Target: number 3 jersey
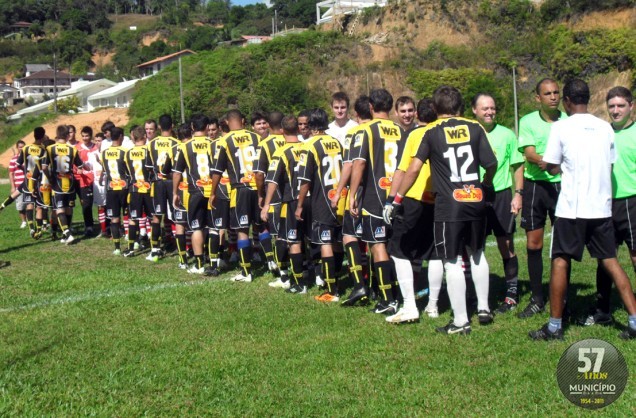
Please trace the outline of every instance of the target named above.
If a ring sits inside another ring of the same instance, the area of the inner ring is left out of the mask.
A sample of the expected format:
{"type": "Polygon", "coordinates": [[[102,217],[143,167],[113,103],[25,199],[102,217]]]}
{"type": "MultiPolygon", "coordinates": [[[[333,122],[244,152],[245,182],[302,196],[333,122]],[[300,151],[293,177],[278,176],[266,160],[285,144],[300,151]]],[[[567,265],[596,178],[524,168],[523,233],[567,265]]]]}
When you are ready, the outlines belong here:
{"type": "Polygon", "coordinates": [[[304,143],[298,164],[298,179],[310,183],[312,221],[334,226],[339,223],[338,216],[342,216],[344,208],[344,200],[337,211],[331,208],[330,198],[336,193],[342,168],[342,147],[338,140],[325,134],[312,137],[304,143]]]}
{"type": "Polygon", "coordinates": [[[422,141],[414,156],[424,162],[430,160],[433,182],[436,193],[435,206],[435,221],[463,221],[478,220],[484,217],[485,199],[480,180],[479,167],[488,168],[497,164],[497,160],[487,138],[485,130],[477,122],[464,118],[454,117],[445,119],[440,119],[426,126],[423,132],[422,141]]]}
{"type": "Polygon", "coordinates": [[[353,135],[349,156],[352,161],[359,159],[366,161],[367,165],[362,178],[364,186],[360,197],[362,214],[377,217],[382,217],[383,208],[391,188],[393,176],[400,160],[405,146],[406,135],[403,129],[393,121],[386,119],[378,119],[362,126],[362,128],[353,135]]]}
{"type": "Polygon", "coordinates": [[[62,143],[47,146],[47,151],[49,162],[50,179],[52,190],[57,194],[66,194],[75,192],[75,183],[73,167],[82,167],[83,163],[76,148],[70,145],[62,143]]]}
{"type": "Polygon", "coordinates": [[[256,185],[254,173],[254,169],[258,160],[258,151],[259,138],[256,133],[244,129],[232,131],[217,141],[212,171],[222,174],[226,169],[230,180],[231,187],[235,189],[243,187],[247,187],[256,190],[256,185]]]}

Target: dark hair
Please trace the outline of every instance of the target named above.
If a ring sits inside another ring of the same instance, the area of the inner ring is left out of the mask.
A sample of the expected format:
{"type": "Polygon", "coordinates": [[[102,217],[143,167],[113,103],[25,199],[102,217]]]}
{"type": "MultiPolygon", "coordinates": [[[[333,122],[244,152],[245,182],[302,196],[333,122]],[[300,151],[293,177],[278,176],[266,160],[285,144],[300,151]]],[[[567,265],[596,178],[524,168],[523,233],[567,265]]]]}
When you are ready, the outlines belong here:
{"type": "Polygon", "coordinates": [[[538,96],[540,93],[540,87],[545,83],[553,83],[558,84],[557,81],[551,78],[543,78],[536,84],[535,88],[535,92],[538,96]]]}
{"type": "Polygon", "coordinates": [[[144,124],[153,124],[156,130],[157,126],[157,122],[153,119],[149,119],[147,120],[146,120],[144,124]]]}
{"type": "Polygon", "coordinates": [[[178,127],[177,132],[177,138],[182,141],[186,139],[188,139],[192,137],[192,130],[189,124],[183,124],[178,127]]]}
{"type": "Polygon", "coordinates": [[[202,114],[196,114],[192,116],[190,121],[194,130],[195,131],[200,132],[204,131],[209,123],[209,121],[208,117],[202,114]]]}
{"type": "Polygon", "coordinates": [[[122,140],[124,135],[124,130],[118,127],[113,127],[110,129],[111,135],[111,139],[114,141],[122,140]]]}
{"type": "Polygon", "coordinates": [[[606,102],[616,97],[620,97],[624,99],[629,103],[631,104],[633,101],[633,96],[630,90],[625,87],[621,86],[617,86],[612,88],[608,91],[606,98],[606,102]]]}
{"type": "Polygon", "coordinates": [[[369,96],[370,100],[370,104],[372,105],[375,112],[388,112],[392,109],[393,105],[393,99],[390,93],[385,89],[375,89],[371,91],[369,96]]]}
{"type": "Polygon", "coordinates": [[[65,139],[67,138],[69,134],[69,130],[67,125],[58,125],[56,129],[56,139],[60,139],[64,138],[65,139]]]}
{"type": "Polygon", "coordinates": [[[212,124],[219,126],[219,119],[217,117],[211,116],[207,118],[209,119],[209,121],[208,125],[214,125],[212,124]]]}
{"type": "Polygon", "coordinates": [[[354,106],[354,110],[359,118],[366,120],[372,119],[372,116],[370,108],[370,100],[368,96],[362,95],[355,100],[354,106]]]}
{"type": "Polygon", "coordinates": [[[20,144],[25,145],[26,145],[25,141],[21,140],[19,140],[15,143],[16,149],[20,144]]]}
{"type": "Polygon", "coordinates": [[[266,113],[261,111],[255,111],[251,113],[250,124],[254,126],[254,123],[260,120],[264,120],[268,123],[268,117],[266,113]]]}
{"type": "Polygon", "coordinates": [[[584,80],[580,79],[573,79],[566,82],[563,89],[563,97],[568,99],[572,104],[579,105],[585,105],[589,103],[590,97],[590,92],[588,84],[584,80]]]}
{"type": "Polygon", "coordinates": [[[309,117],[308,125],[311,130],[320,131],[325,131],[328,127],[328,116],[325,110],[319,108],[311,110],[309,117]]]}
{"type": "Polygon", "coordinates": [[[474,108],[475,108],[478,100],[482,97],[489,97],[493,99],[494,102],[494,97],[492,94],[485,92],[479,92],[472,98],[471,103],[471,107],[474,108]]]}
{"type": "Polygon", "coordinates": [[[101,130],[103,132],[111,131],[115,126],[115,124],[114,123],[110,121],[107,121],[102,125],[101,130]]]}
{"type": "Polygon", "coordinates": [[[283,113],[278,111],[274,111],[269,114],[269,119],[268,117],[270,127],[273,129],[281,129],[282,127],[281,122],[282,124],[282,119],[284,118],[284,114],[283,113]]]}
{"type": "Polygon", "coordinates": [[[102,132],[99,132],[94,135],[95,138],[99,138],[104,139],[105,136],[104,135],[102,132]]]}
{"type": "Polygon", "coordinates": [[[281,126],[285,135],[297,135],[298,133],[298,122],[296,117],[292,115],[282,117],[281,126]]]}
{"type": "Polygon", "coordinates": [[[227,115],[223,115],[219,120],[219,127],[223,133],[228,133],[230,132],[229,126],[227,122],[227,115]]]}
{"type": "Polygon", "coordinates": [[[232,109],[227,112],[226,117],[226,121],[231,120],[244,120],[244,116],[240,110],[236,109],[232,109]]]}
{"type": "Polygon", "coordinates": [[[406,104],[413,104],[413,106],[415,106],[415,102],[414,99],[409,96],[400,96],[395,102],[395,109],[398,110],[398,106],[399,107],[406,104]]]}
{"type": "Polygon", "coordinates": [[[36,141],[42,140],[45,136],[46,135],[45,130],[43,127],[36,127],[33,132],[34,133],[34,137],[36,141]]]}
{"type": "Polygon", "coordinates": [[[350,101],[348,95],[344,92],[340,91],[333,94],[331,100],[331,104],[332,106],[334,102],[339,101],[343,101],[346,103],[347,107],[349,107],[350,101]]]}
{"type": "Polygon", "coordinates": [[[69,130],[69,135],[70,133],[71,127],[72,129],[76,134],[77,130],[76,127],[73,125],[67,125],[67,126],[69,130]]]}
{"type": "Polygon", "coordinates": [[[81,129],[81,133],[88,133],[92,138],[93,134],[93,129],[89,126],[85,126],[81,129]]]}
{"type": "Polygon", "coordinates": [[[168,131],[172,128],[173,124],[173,121],[170,115],[166,114],[164,114],[159,117],[159,126],[162,132],[163,131],[168,131]]]}
{"type": "Polygon", "coordinates": [[[436,113],[433,101],[431,98],[423,98],[418,102],[417,107],[417,116],[419,121],[427,124],[432,122],[437,119],[437,113],[436,113]]]}
{"type": "Polygon", "coordinates": [[[138,126],[131,130],[131,132],[132,138],[134,142],[136,142],[143,138],[146,134],[145,129],[142,127],[138,126]]]}
{"type": "Polygon", "coordinates": [[[309,118],[311,113],[311,110],[307,109],[305,109],[298,114],[298,118],[302,117],[306,117],[309,118]]]}
{"type": "Polygon", "coordinates": [[[440,86],[435,91],[433,95],[433,99],[435,110],[438,115],[442,114],[451,115],[459,115],[463,114],[464,107],[464,103],[462,95],[455,87],[449,86],[440,86]]]}

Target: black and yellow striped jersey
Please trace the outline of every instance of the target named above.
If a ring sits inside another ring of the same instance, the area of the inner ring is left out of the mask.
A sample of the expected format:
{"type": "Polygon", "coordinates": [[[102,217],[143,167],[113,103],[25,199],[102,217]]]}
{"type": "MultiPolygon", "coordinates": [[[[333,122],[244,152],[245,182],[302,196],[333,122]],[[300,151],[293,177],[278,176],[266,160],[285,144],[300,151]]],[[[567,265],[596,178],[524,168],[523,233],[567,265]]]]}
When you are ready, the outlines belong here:
{"type": "Polygon", "coordinates": [[[137,193],[150,193],[151,189],[151,185],[150,181],[153,176],[152,168],[147,165],[146,164],[149,152],[146,146],[136,146],[128,150],[125,155],[126,168],[130,179],[131,191],[137,193]]]}
{"type": "Polygon", "coordinates": [[[258,159],[258,148],[259,138],[256,133],[243,129],[232,131],[221,138],[217,143],[216,151],[212,168],[212,171],[222,174],[226,169],[230,180],[230,184],[232,188],[249,187],[256,190],[254,171],[254,167],[258,159]]]}
{"type": "MultiPolygon", "coordinates": [[[[181,172],[182,177],[180,182],[177,188],[177,194],[179,197],[182,207],[177,209],[186,209],[189,197],[188,171],[187,166],[186,169],[181,172]]],[[[180,146],[188,143],[192,139],[189,139],[179,144],[178,143],[177,152],[175,156],[174,160],[175,166],[178,159],[182,149],[180,146]]]]}
{"type": "Polygon", "coordinates": [[[439,119],[427,125],[424,129],[422,141],[414,156],[424,162],[430,160],[430,163],[436,195],[435,202],[435,221],[465,221],[483,219],[485,207],[485,197],[481,185],[479,167],[487,168],[498,163],[483,127],[475,121],[459,117],[439,119]]]}
{"type": "MultiPolygon", "coordinates": [[[[276,150],[286,145],[286,141],[283,135],[277,134],[273,134],[260,141],[258,153],[259,157],[253,172],[260,172],[267,175],[270,163],[276,150]]],[[[281,202],[282,197],[278,188],[272,199],[271,204],[277,204],[281,202]]]]}
{"type": "MultiPolygon", "coordinates": [[[[222,174],[222,175],[215,193],[216,197],[222,200],[230,200],[231,193],[231,189],[230,180],[226,169],[222,174]]],[[[217,149],[218,141],[222,138],[217,138],[212,140],[213,148],[213,155],[217,155],[217,149]]]]}
{"type": "Polygon", "coordinates": [[[347,132],[344,139],[343,150],[343,163],[351,162],[351,146],[356,133],[361,130],[372,121],[368,121],[350,128],[347,132]]]}
{"type": "Polygon", "coordinates": [[[187,169],[188,179],[188,190],[190,194],[197,194],[202,195],[208,199],[211,195],[212,187],[211,170],[213,159],[213,147],[211,142],[205,136],[194,137],[189,141],[178,146],[177,158],[174,165],[173,171],[178,172],[183,174],[187,169]]]}
{"type": "Polygon", "coordinates": [[[331,208],[330,199],[336,193],[342,168],[342,147],[338,140],[328,135],[324,134],[314,136],[304,143],[299,163],[299,180],[310,183],[312,220],[323,224],[334,225],[338,224],[338,212],[331,208]]]}
{"type": "MultiPolygon", "coordinates": [[[[426,162],[422,167],[414,183],[404,196],[427,203],[432,204],[435,200],[431,175],[430,164],[426,162]]],[[[399,170],[406,172],[414,156],[422,141],[426,127],[422,126],[412,129],[409,134],[406,141],[406,145],[398,166],[399,170]]]]}
{"type": "Polygon", "coordinates": [[[126,150],[119,146],[116,147],[112,146],[102,152],[102,163],[105,175],[107,190],[121,190],[128,189],[128,178],[125,161],[125,156],[126,150]]]}
{"type": "Polygon", "coordinates": [[[281,196],[281,202],[290,202],[298,199],[299,191],[299,181],[298,177],[300,156],[303,154],[303,143],[298,142],[294,143],[287,143],[275,151],[272,157],[267,174],[266,181],[277,184],[279,193],[281,196]]]}
{"type": "Polygon", "coordinates": [[[83,163],[76,148],[68,144],[62,143],[47,146],[47,160],[49,168],[51,186],[53,191],[58,194],[64,194],[73,193],[75,190],[74,172],[73,167],[82,167],[83,163]]]}
{"type": "Polygon", "coordinates": [[[43,146],[35,144],[31,144],[23,147],[17,159],[16,164],[23,169],[25,175],[25,179],[21,190],[26,193],[31,193],[35,192],[37,186],[38,178],[41,173],[42,164],[47,164],[47,154],[45,149],[43,146]]]}
{"type": "Polygon", "coordinates": [[[153,181],[162,180],[170,180],[174,160],[179,142],[173,137],[157,136],[146,145],[148,150],[148,157],[146,165],[153,170],[153,181]]]}
{"type": "Polygon", "coordinates": [[[365,125],[354,134],[350,155],[351,160],[360,159],[366,161],[365,173],[363,175],[363,189],[360,198],[362,213],[381,218],[384,205],[386,201],[392,184],[392,180],[405,146],[406,140],[406,135],[402,127],[393,121],[386,119],[376,119],[365,125]]]}

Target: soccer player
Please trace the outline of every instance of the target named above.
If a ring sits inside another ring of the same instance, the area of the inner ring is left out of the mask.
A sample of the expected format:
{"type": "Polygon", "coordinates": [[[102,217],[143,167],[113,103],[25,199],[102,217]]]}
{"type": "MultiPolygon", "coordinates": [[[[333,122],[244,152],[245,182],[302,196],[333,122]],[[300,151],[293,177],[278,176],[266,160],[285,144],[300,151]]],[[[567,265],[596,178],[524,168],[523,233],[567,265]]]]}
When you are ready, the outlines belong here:
{"type": "Polygon", "coordinates": [[[557,199],[561,188],[560,174],[553,175],[546,170],[547,165],[542,158],[553,123],[567,116],[558,109],[560,98],[560,92],[556,81],[547,78],[540,81],[535,88],[536,100],[540,104],[540,109],[521,118],[519,125],[519,149],[525,156],[524,184],[522,188],[525,194],[522,205],[521,227],[526,230],[527,246],[528,271],[532,296],[529,304],[517,315],[521,318],[527,318],[544,311],[544,300],[542,287],[543,265],[542,254],[545,222],[548,215],[553,222],[557,199]]]}
{"type": "Polygon", "coordinates": [[[106,214],[111,222],[111,231],[114,248],[113,255],[117,256],[121,255],[121,242],[122,230],[120,226],[120,221],[122,214],[126,212],[129,186],[125,161],[125,156],[126,150],[121,146],[124,134],[122,129],[117,127],[110,127],[108,131],[111,139],[111,144],[102,152],[101,159],[103,170],[102,174],[100,178],[100,183],[106,185],[106,214]]]}
{"type": "Polygon", "coordinates": [[[279,284],[269,286],[285,288],[289,293],[300,294],[307,294],[307,284],[303,276],[303,259],[304,227],[301,221],[296,219],[295,214],[298,207],[298,200],[299,192],[298,165],[302,151],[303,145],[298,138],[298,127],[297,120],[293,115],[282,118],[281,126],[285,143],[274,152],[268,171],[266,180],[267,190],[261,212],[261,219],[266,223],[270,217],[270,205],[277,193],[281,195],[280,212],[280,226],[276,242],[277,252],[276,252],[279,265],[287,259],[286,254],[288,249],[294,283],[292,286],[283,273],[278,279],[279,284]]]}
{"type": "MultiPolygon", "coordinates": [[[[356,192],[347,191],[345,198],[345,210],[342,224],[343,244],[348,261],[350,274],[354,283],[354,287],[349,295],[341,302],[341,306],[351,306],[368,303],[369,297],[369,292],[363,277],[365,266],[363,262],[363,256],[359,241],[362,231],[361,218],[354,218],[349,211],[349,195],[356,192]]],[[[335,209],[342,198],[342,194],[349,184],[353,163],[351,159],[351,144],[356,133],[372,120],[369,97],[364,95],[357,98],[354,104],[354,109],[358,125],[350,128],[345,137],[345,144],[343,148],[343,168],[336,192],[331,199],[331,206],[335,209]]]]}
{"type": "Polygon", "coordinates": [[[75,197],[75,182],[73,172],[74,168],[81,169],[84,165],[75,147],[67,143],[67,139],[70,135],[67,125],[59,125],[56,133],[57,143],[47,147],[48,176],[51,182],[52,188],[53,205],[63,237],[60,242],[67,244],[71,244],[74,240],[70,230],[70,218],[73,209],[75,197]]]}
{"type": "Polygon", "coordinates": [[[486,204],[487,228],[487,235],[492,232],[495,236],[499,252],[502,258],[506,283],[506,295],[502,304],[495,311],[502,314],[516,308],[518,301],[518,261],[514,247],[514,237],[515,217],[521,209],[523,192],[523,156],[518,150],[518,142],[514,132],[495,122],[497,110],[494,98],[488,93],[479,93],[472,99],[472,109],[476,119],[486,131],[489,142],[497,158],[497,170],[493,180],[493,185],[496,193],[494,202],[486,204]],[[512,193],[513,179],[515,187],[514,194],[512,193]]]}
{"type": "MultiPolygon", "coordinates": [[[[154,119],[149,119],[144,123],[144,127],[146,140],[148,142],[152,141],[157,135],[157,123],[154,119]]],[[[162,129],[162,136],[163,134],[163,127],[162,129]]]]}
{"type": "Polygon", "coordinates": [[[269,128],[268,115],[264,112],[258,111],[254,111],[251,116],[251,125],[254,132],[258,134],[261,140],[263,140],[268,137],[270,133],[269,128]]]}
{"type": "MultiPolygon", "coordinates": [[[[244,117],[238,109],[232,109],[227,114],[227,122],[231,132],[219,140],[216,145],[214,163],[211,168],[212,176],[212,192],[214,193],[221,179],[222,173],[227,170],[231,185],[230,218],[230,228],[236,230],[238,238],[237,244],[240,256],[240,262],[241,272],[232,278],[232,281],[247,282],[252,282],[251,265],[252,249],[248,234],[250,226],[259,234],[259,239],[265,253],[271,252],[271,236],[267,228],[263,228],[260,219],[260,210],[258,206],[258,196],[253,169],[258,157],[257,151],[259,139],[258,134],[244,129],[244,117]]],[[[210,196],[210,206],[215,207],[215,195],[210,196]]]]}
{"type": "Polygon", "coordinates": [[[465,248],[468,252],[478,300],[478,317],[481,323],[492,323],[492,314],[488,308],[489,268],[484,254],[485,240],[485,202],[494,199],[492,180],[496,171],[497,161],[482,127],[476,122],[460,117],[464,105],[461,93],[454,87],[440,86],[433,95],[434,106],[438,114],[438,120],[427,126],[419,148],[405,174],[395,199],[400,201],[415,182],[424,163],[430,161],[433,183],[436,194],[434,217],[434,235],[436,255],[443,260],[447,280],[448,292],[454,317],[451,322],[436,331],[447,334],[467,334],[471,332],[466,306],[466,284],[462,264],[462,253],[465,248]],[[486,170],[482,183],[479,178],[479,165],[486,170]]]}
{"type": "Polygon", "coordinates": [[[76,180],[78,180],[80,201],[84,220],[85,230],[84,234],[86,238],[94,235],[93,227],[94,221],[93,215],[94,193],[95,174],[93,165],[99,157],[99,145],[93,142],[93,129],[89,126],[85,126],[80,130],[81,140],[76,146],[80,158],[86,165],[76,173],[76,180]]]}
{"type": "Polygon", "coordinates": [[[378,281],[381,299],[371,312],[390,315],[397,313],[398,304],[393,295],[395,278],[386,246],[389,235],[389,231],[383,219],[383,209],[391,187],[392,179],[405,146],[406,138],[405,131],[388,117],[393,105],[393,99],[389,92],[384,89],[375,89],[370,94],[370,108],[373,120],[355,134],[351,146],[350,157],[353,162],[350,189],[356,192],[361,185],[363,190],[359,193],[351,193],[349,206],[352,217],[361,217],[362,231],[362,240],[368,244],[372,255],[375,275],[378,281]]]}
{"type": "Polygon", "coordinates": [[[357,123],[349,118],[349,96],[344,92],[337,92],[332,95],[331,104],[331,108],[336,119],[330,123],[325,133],[337,139],[343,146],[346,134],[352,127],[357,125],[357,123]]]}
{"type": "Polygon", "coordinates": [[[27,225],[30,231],[30,235],[35,239],[40,239],[43,220],[43,211],[41,206],[36,204],[36,196],[38,196],[40,179],[42,164],[46,159],[46,151],[42,144],[46,136],[44,128],[40,127],[36,127],[33,132],[34,136],[34,143],[23,147],[21,152],[17,159],[16,164],[21,167],[25,174],[25,180],[19,189],[22,193],[23,199],[26,206],[27,225]],[[35,210],[35,224],[33,218],[34,208],[35,210]]]}
{"type": "Polygon", "coordinates": [[[21,219],[21,224],[20,228],[23,229],[27,227],[27,220],[24,199],[19,189],[25,179],[24,172],[17,164],[17,160],[26,144],[21,140],[16,141],[16,154],[11,159],[9,165],[9,179],[11,188],[9,197],[6,198],[0,206],[0,211],[13,202],[16,201],[16,207],[21,219]]]}
{"type": "MultiPolygon", "coordinates": [[[[230,223],[230,209],[231,187],[227,170],[222,173],[221,178],[215,192],[215,205],[212,209],[212,217],[213,227],[209,228],[208,243],[208,251],[212,268],[211,275],[215,276],[220,274],[222,268],[225,263],[223,259],[224,247],[224,243],[228,241],[228,236],[232,236],[235,244],[236,233],[231,231],[228,234],[228,230],[230,223]]],[[[213,155],[216,155],[216,147],[222,137],[212,139],[213,151],[213,155]]],[[[227,132],[223,131],[225,134],[229,133],[229,128],[227,128],[227,132]]],[[[226,126],[226,124],[220,124],[220,126],[226,126]]]]}
{"type": "Polygon", "coordinates": [[[109,222],[106,216],[106,190],[104,185],[99,181],[103,171],[103,167],[101,161],[101,144],[105,137],[101,131],[95,134],[93,141],[97,152],[89,154],[89,162],[92,168],[94,177],[93,190],[93,201],[98,211],[98,219],[101,231],[98,237],[106,238],[110,238],[109,226],[109,222]]]}
{"type": "Polygon", "coordinates": [[[138,239],[139,227],[139,222],[146,217],[145,213],[151,213],[153,205],[151,194],[151,184],[149,180],[153,175],[152,168],[146,164],[149,152],[145,145],[146,143],[146,129],[137,126],[131,133],[135,147],[125,152],[125,163],[128,176],[130,180],[129,195],[129,214],[130,218],[129,222],[128,249],[123,252],[123,257],[132,257],[135,255],[134,250],[134,245],[138,239]]]}
{"type": "Polygon", "coordinates": [[[209,140],[214,140],[220,138],[222,132],[220,128],[218,119],[214,117],[210,117],[209,120],[210,122],[207,128],[207,136],[209,140]]]}
{"type": "MultiPolygon", "coordinates": [[[[150,261],[157,262],[164,254],[161,248],[161,222],[163,218],[168,216],[172,211],[173,191],[172,174],[172,168],[177,148],[178,142],[172,135],[173,122],[170,115],[164,114],[159,119],[159,124],[161,131],[160,135],[151,140],[147,140],[148,156],[146,163],[148,167],[153,170],[152,183],[152,194],[153,204],[151,228],[151,253],[145,258],[150,261]]],[[[150,127],[151,133],[155,133],[151,130],[153,121],[146,122],[146,136],[150,127]]]]}
{"type": "Polygon", "coordinates": [[[329,198],[335,193],[339,183],[342,166],[342,148],[339,141],[325,133],[328,126],[328,115],[323,109],[313,109],[309,118],[309,127],[312,132],[312,136],[303,146],[303,152],[300,157],[298,178],[301,183],[297,209],[295,214],[298,221],[303,221],[303,203],[309,191],[311,202],[311,231],[310,242],[315,246],[319,246],[322,263],[322,277],[326,284],[326,291],[319,296],[315,296],[316,300],[327,303],[339,301],[336,273],[336,264],[333,248],[340,240],[341,229],[340,224],[344,204],[341,211],[333,209],[329,198]]]}
{"type": "Polygon", "coordinates": [[[299,141],[303,142],[307,140],[311,137],[311,132],[309,128],[308,123],[310,111],[308,110],[304,110],[299,113],[298,118],[299,141]]]}
{"type": "MultiPolygon", "coordinates": [[[[186,250],[186,235],[188,226],[187,209],[189,198],[188,170],[186,169],[182,172],[181,180],[175,189],[181,206],[174,206],[174,217],[176,233],[176,239],[179,261],[178,267],[184,270],[188,270],[188,254],[186,250]]],[[[177,137],[181,144],[189,142],[192,138],[192,130],[191,126],[187,124],[182,124],[177,130],[177,137]]],[[[178,147],[175,157],[175,163],[179,158],[179,153],[181,149],[178,147]]]]}
{"type": "Polygon", "coordinates": [[[563,91],[563,105],[569,117],[553,125],[542,160],[547,163],[547,170],[553,173],[562,172],[562,187],[557,204],[551,244],[550,315],[549,322],[538,330],[530,332],[529,336],[535,340],[563,339],[563,326],[562,321],[568,284],[568,278],[572,259],[580,261],[586,246],[592,258],[597,258],[606,272],[613,280],[629,315],[627,328],[618,336],[624,339],[636,338],[636,300],[627,275],[618,263],[612,218],[612,165],[616,160],[613,130],[609,124],[588,113],[590,94],[589,87],[583,80],[576,79],[566,82],[563,91]]]}
{"type": "Polygon", "coordinates": [[[76,138],[76,127],[73,125],[67,125],[68,131],[68,137],[67,144],[72,145],[70,146],[76,147],[80,144],[79,143],[76,138]]]}
{"type": "MultiPolygon", "coordinates": [[[[270,135],[260,142],[258,152],[259,158],[255,163],[254,172],[256,185],[259,197],[259,206],[261,208],[266,194],[265,179],[270,163],[276,150],[286,144],[286,140],[282,133],[282,120],[284,116],[281,112],[273,112],[269,114],[269,129],[270,135]]],[[[275,193],[270,203],[270,214],[267,223],[270,233],[275,239],[278,233],[281,211],[281,195],[279,189],[275,189],[275,193]]],[[[274,252],[265,252],[269,271],[273,273],[277,273],[279,269],[274,257],[274,252]]],[[[282,240],[278,245],[283,252],[287,244],[282,240]]],[[[270,283],[273,287],[277,287],[280,281],[278,279],[270,283]]]]}
{"type": "Polygon", "coordinates": [[[395,102],[395,112],[398,119],[398,123],[404,130],[407,134],[418,126],[416,118],[416,112],[415,103],[414,99],[408,96],[400,96],[395,102]]]}
{"type": "Polygon", "coordinates": [[[187,208],[187,216],[189,227],[192,231],[192,247],[195,259],[195,263],[187,269],[188,273],[197,274],[209,274],[204,261],[204,229],[212,226],[210,211],[208,200],[214,193],[210,170],[213,165],[213,146],[206,136],[206,130],[210,120],[200,113],[191,117],[191,126],[193,131],[191,140],[179,145],[177,156],[173,169],[173,207],[183,209],[187,208]],[[181,204],[181,195],[178,191],[184,171],[187,175],[188,187],[188,202],[181,204]]]}
{"type": "Polygon", "coordinates": [[[394,175],[390,191],[383,213],[384,222],[392,225],[392,234],[388,244],[388,252],[394,262],[399,286],[403,299],[403,306],[397,313],[386,318],[388,323],[401,323],[417,321],[420,315],[416,305],[415,278],[420,274],[423,261],[429,260],[429,274],[431,287],[437,286],[437,292],[426,313],[434,317],[433,309],[437,313],[437,299],[443,278],[443,267],[440,260],[431,260],[434,244],[433,236],[434,198],[430,167],[427,163],[423,166],[415,182],[401,201],[395,202],[395,198],[403,177],[420,145],[428,125],[436,120],[437,116],[432,107],[432,100],[425,98],[418,103],[418,118],[422,124],[408,135],[404,151],[394,175]]]}
{"type": "MultiPolygon", "coordinates": [[[[615,243],[618,248],[623,242],[627,245],[633,268],[636,272],[636,221],[631,221],[636,219],[636,125],[632,119],[633,103],[633,97],[631,92],[627,87],[618,86],[609,90],[606,97],[607,108],[615,135],[616,159],[612,168],[612,219],[615,232],[615,243]]],[[[609,325],[613,323],[613,318],[610,312],[610,301],[612,282],[611,278],[599,260],[596,276],[597,296],[597,304],[595,309],[587,316],[579,321],[581,325],[609,325]]]]}

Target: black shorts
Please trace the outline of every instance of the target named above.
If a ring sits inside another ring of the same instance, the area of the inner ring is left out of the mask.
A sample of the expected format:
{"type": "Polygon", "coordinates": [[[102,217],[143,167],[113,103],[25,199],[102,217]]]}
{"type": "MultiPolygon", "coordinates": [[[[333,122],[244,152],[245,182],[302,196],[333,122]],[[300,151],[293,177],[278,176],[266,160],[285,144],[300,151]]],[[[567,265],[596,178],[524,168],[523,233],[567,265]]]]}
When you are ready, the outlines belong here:
{"type": "Polygon", "coordinates": [[[237,188],[233,188],[231,193],[232,197],[230,201],[230,229],[248,229],[252,224],[257,225],[261,225],[260,216],[260,209],[258,205],[258,195],[257,191],[247,187],[241,187],[237,188]]]}
{"type": "Polygon", "coordinates": [[[161,180],[153,182],[152,198],[153,202],[153,209],[152,214],[156,216],[168,215],[172,211],[173,189],[173,184],[172,180],[161,180]]]}
{"type": "Polygon", "coordinates": [[[362,232],[360,237],[363,242],[372,243],[386,243],[389,239],[391,231],[382,218],[380,218],[368,215],[360,215],[361,230],[362,232]]]}
{"type": "Polygon", "coordinates": [[[347,209],[344,214],[343,219],[342,232],[343,236],[352,236],[358,238],[360,238],[362,234],[362,223],[360,217],[356,218],[353,217],[347,209]]]}
{"type": "Polygon", "coordinates": [[[298,221],[294,215],[298,205],[298,201],[292,201],[284,203],[280,205],[280,225],[278,238],[290,243],[302,243],[304,239],[304,228],[303,221],[298,221]]]}
{"type": "Polygon", "coordinates": [[[515,230],[515,216],[512,214],[511,209],[512,193],[510,189],[507,189],[496,193],[495,200],[492,204],[487,203],[486,208],[486,235],[494,234],[495,237],[503,237],[511,235],[515,230]]]}
{"type": "Polygon", "coordinates": [[[584,247],[587,247],[591,257],[599,259],[613,258],[616,257],[616,248],[615,243],[614,230],[611,218],[591,219],[577,219],[557,218],[552,227],[551,258],[553,259],[561,255],[569,256],[577,261],[581,261],[583,253],[584,247]]]}
{"type": "Polygon", "coordinates": [[[126,188],[125,190],[107,190],[106,195],[106,215],[109,219],[116,218],[120,218],[122,214],[127,207],[128,191],[126,188]]]}
{"type": "Polygon", "coordinates": [[[312,225],[313,219],[312,221],[311,203],[311,199],[312,198],[308,197],[304,200],[303,205],[302,217],[303,219],[304,233],[305,237],[311,240],[312,234],[312,225]]]}
{"type": "Polygon", "coordinates": [[[88,206],[92,206],[93,204],[93,184],[89,185],[91,186],[88,186],[80,188],[78,193],[80,200],[81,205],[88,206]]]}
{"type": "Polygon", "coordinates": [[[392,227],[392,233],[389,241],[387,250],[389,254],[398,258],[410,260],[412,263],[421,265],[422,261],[430,259],[434,246],[433,232],[434,220],[434,205],[425,203],[408,197],[402,201],[403,212],[395,218],[392,227]]]}
{"type": "Polygon", "coordinates": [[[219,199],[217,194],[217,198],[215,201],[215,206],[212,210],[213,228],[219,230],[223,230],[228,229],[229,225],[230,215],[230,201],[223,199],[219,199]]]}
{"type": "Polygon", "coordinates": [[[616,245],[618,246],[625,243],[631,251],[636,250],[636,196],[631,196],[631,197],[620,199],[614,199],[612,203],[612,217],[615,234],[616,245]]]}
{"type": "Polygon", "coordinates": [[[23,202],[26,205],[30,205],[35,203],[35,198],[32,193],[22,192],[23,202]]]}
{"type": "Polygon", "coordinates": [[[322,245],[335,244],[341,241],[341,227],[324,224],[314,221],[312,224],[312,232],[310,238],[311,244],[322,245]]]}
{"type": "Polygon", "coordinates": [[[274,205],[270,205],[268,215],[268,229],[271,235],[278,236],[280,228],[281,218],[281,211],[282,203],[274,205]]]}
{"type": "Polygon", "coordinates": [[[173,215],[175,224],[186,226],[188,225],[188,223],[187,210],[179,209],[175,208],[173,215]]]}
{"type": "Polygon", "coordinates": [[[143,193],[131,192],[129,195],[129,215],[132,220],[137,220],[141,219],[145,217],[152,212],[153,200],[149,193],[143,193]]]}
{"type": "Polygon", "coordinates": [[[52,197],[52,204],[54,209],[62,209],[71,208],[75,207],[75,193],[69,193],[65,194],[53,192],[52,197]]]}
{"type": "Polygon", "coordinates": [[[524,194],[522,204],[522,208],[521,227],[528,231],[544,228],[549,215],[551,222],[554,222],[556,205],[561,188],[561,182],[552,183],[544,181],[533,181],[528,179],[524,179],[524,194]]]}
{"type": "Polygon", "coordinates": [[[204,229],[212,226],[211,217],[211,210],[209,210],[209,199],[201,194],[199,193],[194,193],[189,196],[187,208],[188,214],[188,222],[189,228],[193,231],[203,230],[204,229]]]}
{"type": "Polygon", "coordinates": [[[439,259],[446,260],[453,260],[462,255],[465,248],[469,248],[473,253],[484,249],[485,245],[485,230],[486,222],[484,218],[480,220],[449,222],[440,221],[434,223],[435,254],[439,259]]]}

